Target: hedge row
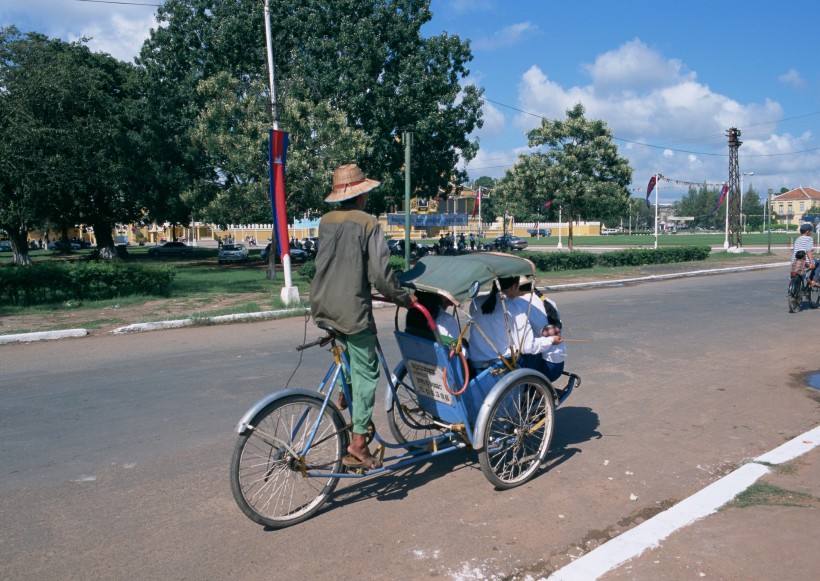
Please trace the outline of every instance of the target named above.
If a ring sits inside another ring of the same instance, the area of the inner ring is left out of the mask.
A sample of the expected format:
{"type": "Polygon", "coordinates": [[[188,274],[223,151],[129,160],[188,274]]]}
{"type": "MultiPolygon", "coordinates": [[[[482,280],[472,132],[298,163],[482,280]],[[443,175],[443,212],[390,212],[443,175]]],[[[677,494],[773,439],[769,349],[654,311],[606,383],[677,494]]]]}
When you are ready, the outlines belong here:
{"type": "Polygon", "coordinates": [[[118,262],[100,262],[82,261],[69,263],[44,263],[23,267],[0,268],[0,305],[26,306],[62,302],[72,300],[98,300],[133,295],[152,295],[169,296],[170,287],[176,273],[175,269],[165,266],[126,265],[118,262]]]}
{"type": "Polygon", "coordinates": [[[705,260],[712,249],[707,245],[699,246],[664,247],[656,249],[628,249],[597,254],[581,251],[550,253],[522,252],[521,255],[534,262],[538,270],[546,272],[554,271],[586,269],[595,266],[607,267],[636,266],[652,264],[661,264],[705,260]]]}

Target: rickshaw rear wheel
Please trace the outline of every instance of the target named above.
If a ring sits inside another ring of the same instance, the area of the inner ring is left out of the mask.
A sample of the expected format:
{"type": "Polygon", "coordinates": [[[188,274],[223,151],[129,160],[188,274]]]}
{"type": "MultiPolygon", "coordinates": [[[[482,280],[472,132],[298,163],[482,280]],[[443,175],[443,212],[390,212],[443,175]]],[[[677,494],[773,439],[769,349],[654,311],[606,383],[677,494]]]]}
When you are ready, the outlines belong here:
{"type": "Polygon", "coordinates": [[[348,434],[342,417],[331,405],[322,410],[323,400],[319,397],[299,394],[271,402],[250,421],[248,429],[240,435],[235,447],[230,466],[230,480],[233,496],[242,512],[254,522],[276,529],[297,524],[313,516],[324,504],[338,483],[338,477],[324,476],[306,476],[304,472],[315,471],[338,473],[342,472],[342,460],[348,444],[348,434]],[[304,450],[315,426],[316,430],[310,450],[304,456],[304,450]]]}
{"type": "Polygon", "coordinates": [[[525,483],[535,475],[547,455],[554,427],[554,400],[551,392],[544,380],[535,376],[524,376],[504,389],[493,404],[482,437],[483,446],[478,455],[481,468],[486,478],[498,489],[509,489],[525,483]]]}
{"type": "Polygon", "coordinates": [[[418,396],[410,381],[405,364],[401,362],[394,371],[394,381],[396,388],[396,396],[387,415],[388,426],[397,443],[402,444],[439,435],[442,430],[434,423],[431,415],[423,409],[419,402],[418,396]]]}
{"type": "Polygon", "coordinates": [[[810,306],[813,310],[820,307],[820,287],[812,286],[810,289],[809,300],[810,306]]]}

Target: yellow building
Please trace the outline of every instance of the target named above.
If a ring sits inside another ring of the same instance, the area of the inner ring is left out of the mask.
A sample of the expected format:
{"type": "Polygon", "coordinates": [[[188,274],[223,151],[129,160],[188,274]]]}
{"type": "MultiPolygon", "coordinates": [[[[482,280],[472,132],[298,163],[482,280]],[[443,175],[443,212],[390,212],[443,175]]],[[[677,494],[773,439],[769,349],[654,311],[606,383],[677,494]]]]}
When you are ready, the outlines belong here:
{"type": "Polygon", "coordinates": [[[802,186],[774,197],[772,201],[771,211],[773,220],[778,224],[785,225],[790,225],[799,224],[804,221],[804,215],[816,215],[820,214],[820,191],[812,188],[802,186]]]}

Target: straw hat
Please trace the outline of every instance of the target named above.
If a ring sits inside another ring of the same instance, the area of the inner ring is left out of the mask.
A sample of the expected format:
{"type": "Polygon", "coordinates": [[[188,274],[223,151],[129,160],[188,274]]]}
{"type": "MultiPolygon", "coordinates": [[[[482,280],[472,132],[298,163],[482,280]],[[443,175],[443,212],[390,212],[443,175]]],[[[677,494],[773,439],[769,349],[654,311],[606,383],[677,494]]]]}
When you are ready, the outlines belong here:
{"type": "Polygon", "coordinates": [[[379,181],[373,180],[366,178],[361,169],[355,164],[346,164],[335,169],[333,175],[333,188],[331,192],[325,199],[326,202],[340,202],[351,199],[368,192],[380,185],[379,181]]]}

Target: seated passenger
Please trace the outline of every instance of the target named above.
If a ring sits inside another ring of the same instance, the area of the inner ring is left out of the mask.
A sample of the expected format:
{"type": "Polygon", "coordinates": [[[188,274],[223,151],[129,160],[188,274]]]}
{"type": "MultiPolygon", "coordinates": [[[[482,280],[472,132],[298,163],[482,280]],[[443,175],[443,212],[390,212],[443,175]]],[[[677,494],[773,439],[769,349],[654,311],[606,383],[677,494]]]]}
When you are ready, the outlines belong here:
{"type": "MultiPolygon", "coordinates": [[[[515,301],[525,312],[529,312],[529,319],[535,334],[547,337],[561,335],[562,329],[562,322],[555,302],[545,297],[538,291],[533,292],[533,282],[523,277],[519,281],[519,293],[515,301]]],[[[545,354],[547,361],[555,363],[562,362],[566,356],[566,344],[562,342],[556,345],[545,354]]]]}
{"type": "MultiPolygon", "coordinates": [[[[421,305],[425,307],[436,324],[437,330],[444,344],[449,345],[455,342],[460,335],[461,329],[454,316],[445,310],[452,304],[447,299],[434,293],[420,291],[416,291],[415,295],[421,305]]],[[[420,311],[410,308],[406,318],[406,331],[412,333],[432,339],[433,335],[426,320],[420,311]]]]}
{"type": "Polygon", "coordinates": [[[482,369],[500,357],[508,358],[512,356],[511,345],[520,357],[518,365],[541,371],[551,382],[558,379],[563,371],[564,361],[548,361],[547,354],[563,342],[560,332],[547,336],[541,333],[536,334],[528,318],[527,308],[516,302],[519,291],[519,277],[498,278],[501,294],[496,285],[488,295],[475,299],[471,305],[470,312],[475,324],[470,331],[470,350],[469,361],[474,368],[482,369]]]}

